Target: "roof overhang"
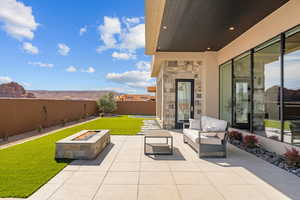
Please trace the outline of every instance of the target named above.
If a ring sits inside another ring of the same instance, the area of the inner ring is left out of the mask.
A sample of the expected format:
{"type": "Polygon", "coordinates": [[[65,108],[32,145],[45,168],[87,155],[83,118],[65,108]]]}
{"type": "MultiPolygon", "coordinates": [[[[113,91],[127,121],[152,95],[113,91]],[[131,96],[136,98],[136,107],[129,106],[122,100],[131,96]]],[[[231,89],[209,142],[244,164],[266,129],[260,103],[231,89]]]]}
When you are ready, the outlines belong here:
{"type": "Polygon", "coordinates": [[[145,54],[152,55],[156,52],[198,52],[210,50],[215,51],[220,50],[267,16],[288,2],[290,0],[261,0],[257,1],[253,0],[209,0],[145,0],[146,42],[145,54]]]}
{"type": "Polygon", "coordinates": [[[146,44],[145,53],[149,55],[153,55],[156,51],[157,47],[157,43],[159,36],[161,24],[162,19],[164,11],[166,0],[145,0],[145,29],[146,44]]]}

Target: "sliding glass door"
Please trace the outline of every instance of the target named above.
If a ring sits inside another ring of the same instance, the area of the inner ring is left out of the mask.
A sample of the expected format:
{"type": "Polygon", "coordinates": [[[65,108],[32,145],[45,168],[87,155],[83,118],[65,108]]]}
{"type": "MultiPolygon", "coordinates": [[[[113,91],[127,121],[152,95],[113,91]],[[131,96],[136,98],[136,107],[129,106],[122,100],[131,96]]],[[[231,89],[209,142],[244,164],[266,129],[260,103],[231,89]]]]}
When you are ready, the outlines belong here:
{"type": "Polygon", "coordinates": [[[253,92],[254,96],[253,101],[254,108],[253,119],[253,131],[257,134],[278,140],[282,139],[281,138],[281,119],[280,110],[281,106],[280,101],[281,75],[280,54],[280,38],[278,37],[265,43],[254,49],[254,85],[253,92]]]}
{"type": "Polygon", "coordinates": [[[233,118],[233,126],[238,128],[245,129],[249,129],[250,127],[250,82],[251,78],[250,73],[250,53],[246,53],[235,59],[234,60],[233,64],[234,68],[233,87],[233,109],[234,113],[233,118]]]}
{"type": "MultiPolygon", "coordinates": [[[[296,33],[291,32],[293,33],[287,36],[285,40],[285,44],[284,67],[284,89],[283,93],[284,105],[284,141],[296,145],[300,145],[300,32],[296,33]]],[[[300,28],[297,30],[300,31],[300,28]]]]}

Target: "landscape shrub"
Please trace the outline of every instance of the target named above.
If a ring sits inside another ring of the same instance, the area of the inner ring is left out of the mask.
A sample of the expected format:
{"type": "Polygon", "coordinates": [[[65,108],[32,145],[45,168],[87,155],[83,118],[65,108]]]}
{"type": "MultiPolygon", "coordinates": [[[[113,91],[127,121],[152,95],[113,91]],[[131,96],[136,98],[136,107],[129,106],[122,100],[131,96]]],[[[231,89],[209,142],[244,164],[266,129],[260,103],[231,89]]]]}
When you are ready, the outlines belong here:
{"type": "Polygon", "coordinates": [[[241,132],[235,131],[230,131],[229,134],[229,139],[231,140],[235,140],[242,141],[243,137],[241,132]]]}
{"type": "Polygon", "coordinates": [[[292,149],[285,149],[287,150],[285,154],[284,155],[286,162],[289,165],[287,166],[294,167],[300,167],[300,156],[299,151],[294,148],[290,148],[292,149]]]}
{"type": "Polygon", "coordinates": [[[117,109],[117,105],[115,100],[114,98],[114,94],[112,93],[108,93],[108,94],[101,97],[98,102],[99,110],[100,113],[101,111],[105,113],[111,113],[117,109]]]}
{"type": "Polygon", "coordinates": [[[243,138],[243,142],[245,146],[245,147],[249,148],[253,148],[257,147],[258,139],[257,140],[256,136],[252,135],[248,135],[243,138]]]}

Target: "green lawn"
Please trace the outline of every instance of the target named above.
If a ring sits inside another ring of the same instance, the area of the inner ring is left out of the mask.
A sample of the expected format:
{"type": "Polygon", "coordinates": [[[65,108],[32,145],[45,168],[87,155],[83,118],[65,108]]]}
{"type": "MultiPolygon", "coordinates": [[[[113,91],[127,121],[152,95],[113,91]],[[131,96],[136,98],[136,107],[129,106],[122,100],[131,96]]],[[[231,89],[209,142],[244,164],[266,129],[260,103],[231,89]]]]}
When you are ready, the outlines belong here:
{"type": "Polygon", "coordinates": [[[139,132],[144,120],[143,118],[131,118],[127,116],[119,116],[121,117],[100,118],[94,121],[88,122],[74,127],[68,128],[40,138],[21,144],[0,150],[0,197],[27,197],[30,195],[65,167],[70,161],[57,162],[54,158],[55,150],[55,142],[84,129],[110,129],[112,134],[125,134],[134,135],[139,132]]]}
{"type": "MultiPolygon", "coordinates": [[[[264,123],[265,127],[275,128],[277,129],[281,129],[281,122],[277,120],[266,120],[265,118],[264,123]]],[[[284,130],[285,130],[289,131],[290,129],[290,123],[289,121],[285,121],[284,126],[284,130]]]]}

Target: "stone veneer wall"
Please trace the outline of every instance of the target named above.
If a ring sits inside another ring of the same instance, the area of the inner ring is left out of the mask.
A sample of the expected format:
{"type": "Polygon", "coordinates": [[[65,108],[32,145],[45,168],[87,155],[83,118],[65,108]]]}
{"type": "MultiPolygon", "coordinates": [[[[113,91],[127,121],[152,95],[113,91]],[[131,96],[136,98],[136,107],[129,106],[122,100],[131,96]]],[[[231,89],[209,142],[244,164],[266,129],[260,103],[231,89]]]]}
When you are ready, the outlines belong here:
{"type": "Polygon", "coordinates": [[[159,98],[161,101],[160,106],[160,110],[156,112],[158,112],[160,116],[158,116],[161,126],[166,129],[171,129],[175,128],[175,101],[176,97],[175,88],[175,79],[194,79],[194,118],[196,119],[200,117],[202,110],[201,106],[202,104],[201,73],[201,69],[202,61],[165,61],[163,64],[162,69],[159,75],[157,81],[161,84],[157,85],[159,91],[161,90],[159,98]]]}

